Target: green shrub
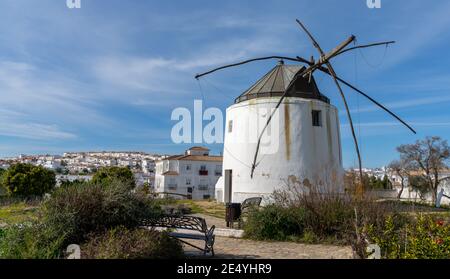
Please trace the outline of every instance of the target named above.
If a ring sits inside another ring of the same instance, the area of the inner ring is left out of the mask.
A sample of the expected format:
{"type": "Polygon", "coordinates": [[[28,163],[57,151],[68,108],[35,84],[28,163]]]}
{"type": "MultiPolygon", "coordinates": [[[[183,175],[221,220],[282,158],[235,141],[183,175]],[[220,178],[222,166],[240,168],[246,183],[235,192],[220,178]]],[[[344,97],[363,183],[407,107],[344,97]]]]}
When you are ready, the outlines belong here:
{"type": "Polygon", "coordinates": [[[123,226],[130,228],[139,226],[142,218],[156,218],[160,214],[160,210],[159,206],[154,205],[152,201],[142,195],[132,193],[129,189],[128,185],[120,181],[113,181],[108,186],[86,183],[58,189],[53,193],[51,198],[44,203],[42,208],[43,216],[43,222],[47,224],[56,230],[67,233],[66,244],[77,243],[83,242],[90,233],[103,231],[107,229],[119,226],[123,226]]]}
{"type": "MultiPolygon", "coordinates": [[[[303,235],[300,240],[303,243],[314,244],[318,242],[319,240],[318,236],[311,230],[310,229],[306,229],[305,231],[304,229],[303,235]]],[[[298,241],[298,239],[293,239],[296,240],[298,241]]]]}
{"type": "Polygon", "coordinates": [[[15,225],[4,229],[0,234],[0,259],[49,259],[60,258],[62,254],[61,252],[61,248],[65,238],[65,235],[55,231],[52,228],[42,224],[36,223],[15,225]]]}
{"type": "MultiPolygon", "coordinates": [[[[119,226],[126,228],[133,229],[140,226],[143,218],[157,218],[161,213],[160,207],[151,200],[143,195],[130,191],[129,186],[121,181],[113,181],[109,185],[86,183],[79,183],[71,186],[60,188],[53,192],[50,198],[45,200],[41,206],[39,222],[14,226],[5,229],[1,232],[0,241],[0,258],[26,259],[31,258],[43,259],[52,258],[59,258],[63,256],[63,252],[68,244],[82,244],[89,239],[90,235],[97,234],[119,226]]],[[[160,240],[159,245],[173,245],[163,239],[155,238],[160,240]]]]}
{"type": "Polygon", "coordinates": [[[88,242],[81,247],[82,257],[89,259],[166,259],[181,258],[184,256],[182,247],[179,241],[170,237],[164,232],[159,232],[151,230],[139,229],[128,229],[124,227],[119,227],[109,230],[105,233],[91,237],[88,242]]]}
{"type": "Polygon", "coordinates": [[[128,187],[130,190],[135,188],[135,181],[134,176],[132,172],[129,168],[123,167],[105,167],[100,169],[93,175],[92,182],[95,184],[99,184],[107,186],[112,184],[115,182],[120,182],[124,185],[128,187]]]}
{"type": "Polygon", "coordinates": [[[0,199],[3,195],[4,197],[7,193],[6,194],[6,190],[3,184],[3,180],[4,174],[6,171],[5,169],[1,168],[0,169],[0,199]]]}
{"type": "MultiPolygon", "coordinates": [[[[310,195],[285,193],[275,193],[275,203],[250,213],[247,220],[244,225],[245,235],[249,238],[255,239],[278,240],[291,240],[311,243],[324,241],[339,244],[354,244],[357,234],[357,228],[361,228],[368,224],[372,224],[377,227],[382,226],[389,215],[394,214],[396,217],[396,208],[388,204],[380,203],[369,200],[356,200],[348,196],[311,194],[310,195]]],[[[404,220],[402,218],[398,217],[397,220],[404,220]]]]}
{"type": "Polygon", "coordinates": [[[383,258],[392,259],[450,259],[450,225],[446,224],[442,221],[437,221],[429,216],[426,217],[422,215],[416,221],[409,224],[404,224],[400,226],[396,224],[395,219],[391,217],[387,219],[383,227],[375,228],[372,224],[366,227],[367,234],[370,242],[375,243],[380,246],[383,258]]]}
{"type": "Polygon", "coordinates": [[[421,176],[409,176],[408,178],[408,182],[410,186],[412,189],[413,190],[418,192],[421,199],[425,199],[427,194],[429,194],[431,191],[430,187],[429,182],[425,177],[421,176]]]}
{"type": "Polygon", "coordinates": [[[6,233],[4,228],[0,227],[0,242],[1,240],[5,235],[6,233]]]}
{"type": "Polygon", "coordinates": [[[11,197],[27,197],[42,196],[45,194],[50,192],[56,185],[55,172],[48,170],[41,166],[36,166],[29,164],[24,164],[20,163],[10,166],[8,169],[3,175],[2,181],[2,185],[5,190],[7,195],[11,197]]]}
{"type": "Polygon", "coordinates": [[[354,210],[355,208],[352,200],[347,199],[336,196],[329,196],[323,197],[314,195],[309,197],[305,196],[302,202],[302,206],[306,212],[305,225],[311,232],[321,238],[327,238],[332,237],[339,240],[344,238],[348,233],[354,231],[354,225],[355,215],[354,210]]]}
{"type": "Polygon", "coordinates": [[[258,211],[258,210],[250,212],[247,220],[244,225],[245,236],[252,239],[261,240],[273,240],[284,241],[291,237],[300,237],[303,233],[303,220],[305,213],[302,208],[286,208],[276,205],[269,205],[258,211]]]}

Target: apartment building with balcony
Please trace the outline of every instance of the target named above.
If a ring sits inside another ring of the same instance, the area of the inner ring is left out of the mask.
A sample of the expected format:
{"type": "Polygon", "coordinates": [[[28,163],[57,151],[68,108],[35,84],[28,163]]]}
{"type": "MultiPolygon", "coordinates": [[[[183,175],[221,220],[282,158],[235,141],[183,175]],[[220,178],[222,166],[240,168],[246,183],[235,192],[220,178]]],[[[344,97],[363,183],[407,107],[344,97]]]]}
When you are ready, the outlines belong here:
{"type": "Polygon", "coordinates": [[[217,181],[222,174],[222,156],[213,156],[209,155],[210,150],[203,147],[193,147],[186,151],[184,155],[179,155],[171,156],[156,162],[155,185],[155,192],[176,198],[183,199],[183,198],[197,200],[214,198],[215,189],[215,185],[217,181]]]}

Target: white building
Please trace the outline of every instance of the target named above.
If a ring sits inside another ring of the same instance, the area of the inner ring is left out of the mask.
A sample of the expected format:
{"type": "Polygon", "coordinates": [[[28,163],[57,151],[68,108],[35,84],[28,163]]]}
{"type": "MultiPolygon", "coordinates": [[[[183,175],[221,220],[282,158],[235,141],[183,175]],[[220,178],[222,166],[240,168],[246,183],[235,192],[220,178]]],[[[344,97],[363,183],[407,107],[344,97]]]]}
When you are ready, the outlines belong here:
{"type": "Polygon", "coordinates": [[[88,175],[56,175],[56,178],[57,186],[60,186],[62,182],[66,181],[71,182],[77,181],[84,182],[90,181],[92,180],[92,176],[88,175]]]}
{"type": "Polygon", "coordinates": [[[55,170],[59,168],[61,168],[61,161],[59,160],[60,161],[54,160],[48,160],[50,161],[46,161],[42,164],[41,165],[46,168],[48,169],[55,170]]]}
{"type": "MultiPolygon", "coordinates": [[[[402,200],[418,202],[425,202],[432,203],[433,199],[431,193],[426,194],[422,197],[419,192],[414,190],[409,184],[408,178],[405,178],[404,184],[405,184],[401,197],[402,200]]],[[[448,180],[443,180],[440,184],[438,188],[438,194],[442,189],[444,195],[441,200],[441,205],[450,205],[450,179],[446,179],[448,180]]],[[[390,176],[391,181],[393,181],[394,190],[396,191],[397,195],[401,190],[401,178],[394,174],[390,176]]],[[[439,179],[443,179],[450,176],[450,170],[445,170],[440,173],[439,179]]],[[[416,174],[418,175],[421,173],[419,172],[416,174]]]]}
{"type": "Polygon", "coordinates": [[[342,158],[338,112],[326,96],[322,95],[317,86],[313,77],[310,80],[299,75],[304,67],[291,65],[285,65],[282,61],[236,100],[234,104],[227,109],[223,167],[224,171],[223,178],[216,184],[216,199],[220,202],[241,202],[246,198],[258,196],[269,197],[276,189],[284,189],[289,185],[314,185],[319,191],[336,192],[341,192],[343,187],[343,177],[342,158]],[[251,174],[256,149],[258,137],[285,91],[289,93],[274,115],[263,141],[260,147],[253,178],[251,174]],[[296,82],[291,83],[297,77],[296,82]]]}
{"type": "Polygon", "coordinates": [[[141,165],[143,173],[148,174],[154,174],[156,166],[156,164],[154,160],[142,160],[141,165]]]}
{"type": "Polygon", "coordinates": [[[156,162],[155,187],[155,192],[168,194],[176,198],[184,198],[198,200],[214,198],[215,186],[218,179],[222,174],[222,161],[224,159],[220,156],[209,156],[209,149],[201,147],[194,147],[186,151],[185,155],[172,156],[156,162]]]}
{"type": "Polygon", "coordinates": [[[151,188],[149,189],[154,189],[155,176],[151,173],[135,172],[134,175],[135,182],[137,187],[140,187],[144,185],[145,184],[149,184],[147,185],[151,188]]]}

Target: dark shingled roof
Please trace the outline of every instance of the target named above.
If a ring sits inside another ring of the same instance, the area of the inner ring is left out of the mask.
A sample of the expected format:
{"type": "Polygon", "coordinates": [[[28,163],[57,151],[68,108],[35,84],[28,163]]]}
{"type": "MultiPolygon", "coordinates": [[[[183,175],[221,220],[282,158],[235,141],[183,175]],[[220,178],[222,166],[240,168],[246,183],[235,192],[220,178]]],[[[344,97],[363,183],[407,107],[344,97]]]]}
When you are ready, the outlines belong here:
{"type": "Polygon", "coordinates": [[[325,96],[321,94],[313,77],[309,83],[309,79],[299,76],[296,82],[289,87],[293,79],[305,69],[305,67],[296,65],[285,65],[283,61],[280,61],[276,67],[275,67],[265,75],[251,87],[235,100],[235,103],[239,103],[251,99],[267,97],[282,96],[287,89],[288,93],[287,97],[295,97],[317,99],[329,103],[329,99],[325,96]]]}

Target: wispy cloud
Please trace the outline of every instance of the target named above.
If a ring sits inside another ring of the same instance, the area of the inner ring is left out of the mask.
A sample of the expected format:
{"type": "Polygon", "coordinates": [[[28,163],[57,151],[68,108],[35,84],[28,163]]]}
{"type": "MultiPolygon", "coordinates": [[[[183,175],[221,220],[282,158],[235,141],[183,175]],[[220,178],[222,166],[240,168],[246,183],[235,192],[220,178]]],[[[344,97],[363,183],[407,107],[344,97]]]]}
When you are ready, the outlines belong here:
{"type": "Polygon", "coordinates": [[[74,138],[73,134],[61,131],[57,127],[62,126],[80,127],[87,124],[100,126],[110,122],[95,111],[96,101],[85,90],[84,86],[73,80],[53,71],[44,71],[29,63],[10,61],[0,61],[0,92],[2,92],[2,101],[0,105],[1,131],[2,135],[30,138],[57,138],[61,139],[74,138]],[[42,130],[40,136],[38,130],[42,130]]]}
{"type": "MultiPolygon", "coordinates": [[[[413,136],[400,122],[389,121],[385,122],[368,122],[354,123],[355,131],[356,129],[357,138],[372,138],[377,139],[377,137],[391,135],[401,135],[403,134],[408,135],[408,138],[413,136]]],[[[418,131],[418,135],[415,135],[420,137],[424,136],[424,133],[428,134],[431,130],[434,134],[442,134],[436,131],[445,131],[449,129],[450,125],[450,121],[441,121],[430,120],[429,122],[423,121],[415,121],[408,123],[418,131]]],[[[342,133],[342,137],[344,140],[351,139],[350,126],[348,123],[341,124],[342,133]]],[[[378,143],[381,145],[384,143],[380,142],[378,143]]]]}
{"type": "Polygon", "coordinates": [[[3,122],[0,128],[0,135],[30,139],[41,140],[58,140],[75,139],[77,136],[74,134],[62,131],[55,125],[48,125],[33,123],[5,123],[3,122]]]}
{"type": "MultiPolygon", "coordinates": [[[[326,50],[333,48],[338,42],[351,33],[355,33],[362,43],[391,39],[399,42],[388,50],[384,65],[377,69],[358,67],[359,81],[355,82],[365,88],[390,109],[399,110],[400,115],[416,126],[432,133],[448,133],[448,112],[425,110],[433,105],[448,104],[449,80],[447,47],[449,39],[450,20],[447,14],[450,9],[449,1],[437,0],[424,4],[422,0],[395,1],[377,11],[367,9],[363,0],[343,1],[328,0],[270,1],[258,3],[241,1],[214,3],[203,1],[192,3],[179,2],[176,9],[167,1],[112,1],[107,5],[101,1],[88,1],[82,9],[70,10],[65,7],[65,1],[43,0],[39,1],[3,0],[0,4],[0,99],[0,134],[4,143],[19,140],[8,147],[0,144],[0,153],[40,150],[72,150],[78,147],[106,149],[110,147],[145,146],[167,145],[174,149],[179,148],[170,144],[169,135],[171,109],[178,106],[189,106],[193,98],[201,96],[202,90],[192,76],[216,66],[254,57],[280,54],[309,57],[318,53],[295,23],[297,17],[305,22],[326,50]],[[426,113],[436,118],[427,121],[418,117],[426,113]],[[381,80],[374,77],[384,75],[381,80]]],[[[270,64],[262,62],[208,77],[200,81],[207,99],[216,106],[225,107],[263,73],[270,64]],[[226,94],[211,94],[215,85],[226,94]],[[222,97],[229,94],[228,100],[222,97]]],[[[361,135],[366,136],[403,132],[397,122],[378,122],[370,112],[378,109],[364,101],[359,111],[353,107],[352,112],[360,111],[361,135]]],[[[342,78],[354,75],[354,61],[351,56],[342,57],[334,64],[342,78]]],[[[376,63],[383,53],[381,48],[363,51],[368,61],[376,63]]],[[[343,138],[348,136],[348,125],[343,124],[343,138]]],[[[332,83],[328,78],[321,85],[321,89],[332,83]]],[[[349,98],[350,104],[355,105],[355,99],[349,98]]],[[[387,146],[389,142],[381,142],[379,146],[387,146]]]]}
{"type": "Polygon", "coordinates": [[[396,15],[381,29],[384,35],[390,37],[394,36],[397,41],[397,45],[391,50],[391,54],[383,68],[397,65],[407,60],[413,59],[417,59],[421,50],[432,46],[447,36],[450,29],[450,18],[448,15],[450,8],[450,3],[446,1],[437,1],[430,5],[424,6],[422,1],[417,1],[406,4],[404,2],[395,4],[403,6],[402,16],[399,12],[394,10],[390,12],[396,15]],[[415,16],[411,16],[411,14],[416,14],[420,15],[420,19],[415,16]],[[416,10],[421,10],[418,14],[416,10]]]}
{"type": "MultiPolygon", "coordinates": [[[[364,128],[365,127],[389,127],[400,126],[404,125],[398,122],[366,122],[364,123],[359,123],[355,124],[356,126],[364,128]]],[[[417,127],[443,127],[450,126],[450,122],[411,122],[410,124],[417,127]]],[[[346,123],[345,123],[340,126],[345,129],[350,127],[350,125],[346,123]]]]}
{"type": "Polygon", "coordinates": [[[8,110],[0,109],[0,123],[2,123],[0,126],[0,135],[5,136],[21,138],[27,139],[42,140],[61,140],[74,139],[78,137],[74,134],[69,132],[62,131],[57,125],[51,125],[33,122],[31,121],[24,121],[25,114],[19,113],[12,111],[8,110]]]}
{"type": "Polygon", "coordinates": [[[146,57],[130,56],[126,53],[119,53],[113,56],[103,57],[93,60],[93,65],[90,66],[95,77],[107,87],[113,88],[118,86],[121,90],[109,90],[108,95],[117,92],[121,95],[125,89],[127,95],[126,100],[131,104],[142,105],[146,104],[163,105],[173,104],[175,99],[179,97],[186,99],[193,97],[192,93],[198,91],[198,85],[193,78],[195,74],[209,69],[216,66],[227,64],[268,53],[273,53],[274,50],[281,51],[289,49],[279,37],[278,33],[269,33],[260,36],[255,35],[245,38],[237,38],[218,43],[205,44],[197,49],[188,51],[176,58],[146,57]],[[154,99],[156,93],[158,98],[154,99]]]}
{"type": "MultiPolygon", "coordinates": [[[[431,96],[433,97],[419,98],[412,98],[407,100],[392,102],[387,102],[382,105],[392,110],[410,108],[422,106],[424,105],[441,104],[450,102],[450,96],[431,96]]],[[[377,106],[372,105],[359,108],[352,108],[350,113],[365,113],[379,111],[382,109],[377,106]]],[[[347,114],[343,111],[339,114],[344,115],[347,114]]]]}

